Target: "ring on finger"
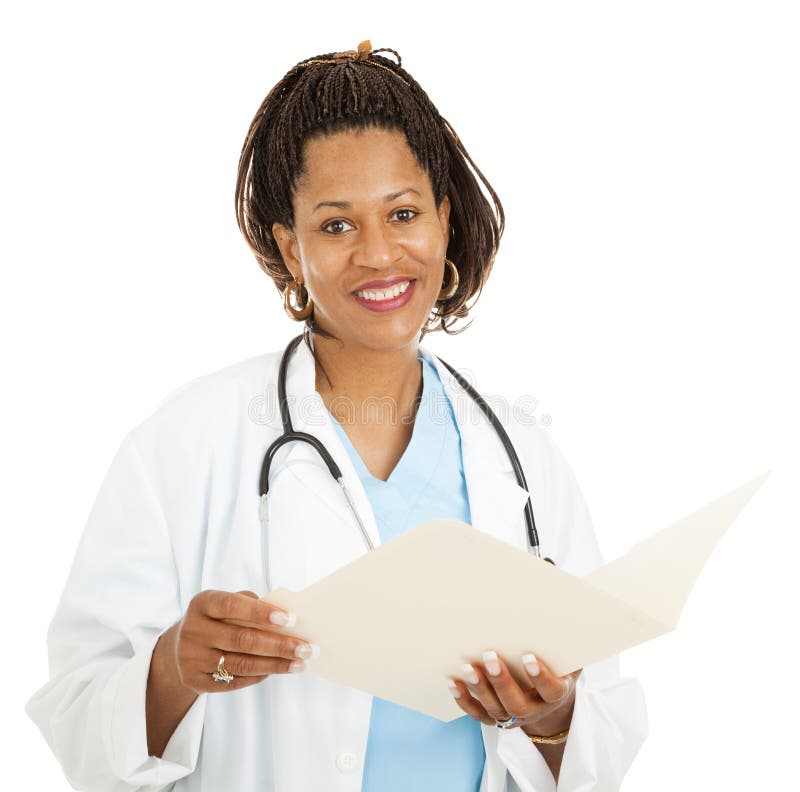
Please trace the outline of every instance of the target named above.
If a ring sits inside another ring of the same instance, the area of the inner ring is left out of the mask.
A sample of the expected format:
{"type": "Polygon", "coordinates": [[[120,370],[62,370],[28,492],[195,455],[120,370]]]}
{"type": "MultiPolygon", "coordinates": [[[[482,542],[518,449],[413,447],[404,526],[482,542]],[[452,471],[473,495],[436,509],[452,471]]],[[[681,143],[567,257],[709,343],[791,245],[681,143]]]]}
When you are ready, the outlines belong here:
{"type": "Polygon", "coordinates": [[[507,720],[503,721],[495,719],[495,724],[498,728],[505,729],[513,728],[517,724],[517,719],[514,715],[507,720]]]}
{"type": "Polygon", "coordinates": [[[216,671],[212,673],[212,677],[215,681],[227,684],[234,680],[234,676],[228,672],[224,665],[225,656],[224,655],[220,657],[216,671]]]}

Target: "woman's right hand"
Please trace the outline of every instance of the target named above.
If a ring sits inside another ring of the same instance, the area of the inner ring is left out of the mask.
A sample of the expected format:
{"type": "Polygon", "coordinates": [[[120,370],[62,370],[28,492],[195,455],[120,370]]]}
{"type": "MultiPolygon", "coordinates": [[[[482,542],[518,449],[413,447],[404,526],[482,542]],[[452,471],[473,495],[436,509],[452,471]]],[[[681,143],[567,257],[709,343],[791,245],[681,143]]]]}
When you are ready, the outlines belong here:
{"type": "Polygon", "coordinates": [[[294,617],[283,610],[262,600],[251,591],[230,592],[215,590],[203,590],[192,599],[182,619],[175,626],[174,656],[179,680],[183,686],[196,693],[234,690],[257,684],[272,674],[305,671],[304,660],[318,655],[318,648],[303,639],[270,629],[275,626],[290,627],[294,625],[294,617]],[[211,677],[223,655],[225,669],[235,677],[230,683],[217,682],[211,677]],[[260,628],[236,625],[229,622],[246,622],[264,626],[260,628]]]}

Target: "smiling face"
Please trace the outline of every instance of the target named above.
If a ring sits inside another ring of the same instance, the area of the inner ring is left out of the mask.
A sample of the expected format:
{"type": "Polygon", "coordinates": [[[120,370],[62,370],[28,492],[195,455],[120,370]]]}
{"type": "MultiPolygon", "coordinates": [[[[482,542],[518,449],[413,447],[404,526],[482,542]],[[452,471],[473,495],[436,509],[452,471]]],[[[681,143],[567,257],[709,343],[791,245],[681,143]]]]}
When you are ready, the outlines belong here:
{"type": "Polygon", "coordinates": [[[374,349],[396,349],[415,343],[436,302],[443,280],[448,239],[450,202],[446,195],[437,210],[430,179],[418,164],[402,132],[375,128],[339,132],[310,140],[305,146],[303,174],[293,198],[294,231],[275,223],[272,230],[285,263],[295,279],[304,283],[314,302],[314,322],[346,343],[374,349]]]}

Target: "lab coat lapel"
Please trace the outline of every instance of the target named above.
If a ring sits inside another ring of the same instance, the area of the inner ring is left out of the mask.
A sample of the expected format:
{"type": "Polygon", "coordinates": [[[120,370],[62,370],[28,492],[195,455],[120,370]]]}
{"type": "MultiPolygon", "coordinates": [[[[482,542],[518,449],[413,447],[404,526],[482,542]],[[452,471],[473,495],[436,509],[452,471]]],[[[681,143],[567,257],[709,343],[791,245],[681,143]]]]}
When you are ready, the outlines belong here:
{"type": "MultiPolygon", "coordinates": [[[[276,472],[275,491],[282,485],[291,490],[296,525],[303,525],[305,569],[305,587],[351,562],[368,551],[360,529],[348,506],[340,485],[332,477],[323,459],[313,447],[305,442],[292,442],[281,449],[272,464],[276,472]],[[276,483],[278,475],[286,479],[290,485],[276,483]]],[[[344,481],[374,547],[380,546],[381,541],[371,504],[349,455],[333,425],[332,420],[316,388],[314,357],[304,342],[300,342],[291,359],[287,375],[287,400],[294,429],[311,434],[322,442],[341,470],[344,481]]]]}

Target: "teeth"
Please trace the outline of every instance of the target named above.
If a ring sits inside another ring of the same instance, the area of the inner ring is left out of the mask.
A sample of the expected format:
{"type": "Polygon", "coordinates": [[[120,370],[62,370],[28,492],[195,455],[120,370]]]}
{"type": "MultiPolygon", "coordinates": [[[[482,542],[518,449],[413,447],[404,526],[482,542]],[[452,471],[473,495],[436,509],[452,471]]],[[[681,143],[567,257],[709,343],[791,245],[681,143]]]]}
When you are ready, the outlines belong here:
{"type": "Polygon", "coordinates": [[[382,290],[359,290],[354,293],[362,298],[375,301],[386,300],[395,298],[406,291],[411,281],[406,281],[401,283],[396,284],[390,288],[382,290]]]}

